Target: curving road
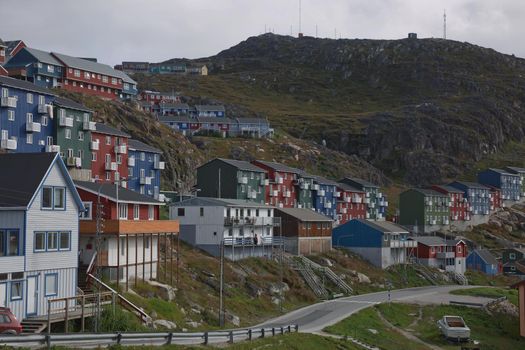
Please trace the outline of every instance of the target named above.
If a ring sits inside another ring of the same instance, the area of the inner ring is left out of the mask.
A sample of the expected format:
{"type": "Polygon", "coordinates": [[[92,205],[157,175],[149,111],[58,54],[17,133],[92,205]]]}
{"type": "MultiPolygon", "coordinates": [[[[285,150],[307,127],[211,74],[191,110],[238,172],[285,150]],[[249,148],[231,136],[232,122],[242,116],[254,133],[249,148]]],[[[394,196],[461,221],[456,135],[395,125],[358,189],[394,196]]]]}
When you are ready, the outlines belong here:
{"type": "MultiPolygon", "coordinates": [[[[260,325],[266,327],[279,327],[290,324],[299,324],[299,332],[308,333],[318,332],[326,327],[334,324],[363,309],[389,300],[389,292],[379,292],[353,296],[323,302],[305,307],[268,321],[260,325]]],[[[462,286],[455,285],[451,286],[430,286],[396,290],[390,291],[390,301],[403,301],[415,303],[438,304],[447,304],[451,301],[476,302],[485,302],[491,299],[454,295],[448,294],[452,290],[466,288],[471,288],[476,286],[462,286]]]]}

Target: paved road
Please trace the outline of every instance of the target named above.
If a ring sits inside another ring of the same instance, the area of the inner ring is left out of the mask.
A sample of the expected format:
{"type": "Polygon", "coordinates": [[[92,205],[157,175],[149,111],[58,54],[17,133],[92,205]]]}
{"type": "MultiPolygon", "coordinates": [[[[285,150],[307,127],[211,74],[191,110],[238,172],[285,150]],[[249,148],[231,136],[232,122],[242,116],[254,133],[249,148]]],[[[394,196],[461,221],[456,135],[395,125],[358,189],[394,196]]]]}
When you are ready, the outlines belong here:
{"type": "MultiPolygon", "coordinates": [[[[354,296],[327,301],[305,307],[294,311],[274,319],[265,322],[260,326],[269,327],[278,327],[290,324],[299,324],[299,332],[309,333],[318,332],[326,327],[334,324],[365,308],[384,302],[389,302],[388,292],[379,292],[354,296]]],[[[478,298],[450,295],[449,291],[462,288],[471,288],[474,286],[431,286],[396,290],[390,291],[390,301],[399,301],[427,303],[447,303],[451,300],[459,301],[480,302],[484,301],[478,298]]]]}

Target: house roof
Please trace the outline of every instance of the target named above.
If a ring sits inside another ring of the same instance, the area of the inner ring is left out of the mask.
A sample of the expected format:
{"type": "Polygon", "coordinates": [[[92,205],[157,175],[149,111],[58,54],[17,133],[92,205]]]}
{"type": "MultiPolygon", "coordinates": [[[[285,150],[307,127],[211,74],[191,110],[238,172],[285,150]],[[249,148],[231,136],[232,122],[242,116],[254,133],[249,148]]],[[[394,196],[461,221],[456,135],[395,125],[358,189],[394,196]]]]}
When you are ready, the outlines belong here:
{"type": "MultiPolygon", "coordinates": [[[[0,184],[0,208],[4,209],[27,208],[44,180],[51,166],[57,161],[67,181],[72,187],[73,183],[61,158],[57,153],[14,153],[12,154],[0,154],[0,184]],[[27,171],[29,166],[31,171],[27,171]]],[[[74,198],[82,211],[84,209],[77,192],[73,191],[74,198]]]]}
{"type": "Polygon", "coordinates": [[[196,120],[192,119],[185,115],[172,115],[168,116],[159,116],[159,121],[162,122],[183,122],[185,123],[196,122],[196,120]]]}
{"type": "Polygon", "coordinates": [[[54,96],[54,93],[50,90],[36,85],[28,81],[16,79],[9,77],[4,76],[0,76],[0,85],[11,87],[23,90],[28,91],[54,96]]]}
{"type": "Polygon", "coordinates": [[[337,186],[344,191],[352,192],[363,193],[365,192],[352,186],[344,183],[337,183],[337,186]]]}
{"type": "MultiPolygon", "coordinates": [[[[116,202],[117,198],[117,185],[110,183],[102,183],[79,181],[74,181],[75,186],[80,189],[84,190],[93,194],[98,194],[100,189],[100,197],[106,198],[112,201],[116,202]]],[[[159,205],[165,204],[150,197],[131,190],[120,187],[118,187],[118,203],[144,204],[159,205]]]]}
{"type": "Polygon", "coordinates": [[[274,207],[263,204],[251,201],[238,199],[216,198],[206,197],[193,197],[180,202],[176,202],[169,205],[174,206],[216,206],[237,207],[241,206],[245,207],[258,208],[267,208],[269,209],[274,207]]]}
{"type": "Polygon", "coordinates": [[[115,75],[123,80],[123,82],[132,84],[136,84],[138,83],[134,80],[127,74],[123,71],[114,69],[112,68],[114,72],[115,75]]]}
{"type": "Polygon", "coordinates": [[[363,219],[354,219],[349,222],[356,221],[357,221],[383,233],[408,233],[408,231],[403,227],[399,225],[392,222],[386,221],[374,221],[374,222],[363,219]]]}
{"type": "MultiPolygon", "coordinates": [[[[302,170],[295,168],[279,163],[260,160],[255,161],[266,166],[276,171],[281,172],[300,174],[304,173],[302,170]]],[[[313,175],[308,177],[313,178],[313,175]]]]}
{"type": "Polygon", "coordinates": [[[414,240],[427,246],[438,246],[445,245],[446,243],[444,239],[440,237],[434,236],[416,236],[418,237],[413,237],[414,240]]]}
{"type": "Polygon", "coordinates": [[[134,139],[129,139],[128,142],[128,148],[131,150],[143,151],[146,152],[157,153],[161,154],[163,152],[162,151],[156,148],[134,139]]]}
{"type": "Polygon", "coordinates": [[[162,107],[167,108],[187,109],[189,109],[189,105],[185,103],[161,103],[160,105],[161,109],[162,107]]]}
{"type": "Polygon", "coordinates": [[[504,168],[511,172],[516,173],[525,173],[525,168],[509,166],[508,166],[504,168]]]}
{"type": "Polygon", "coordinates": [[[484,262],[488,264],[496,265],[499,263],[489,250],[485,249],[476,249],[470,254],[476,253],[484,262]]]}
{"type": "Polygon", "coordinates": [[[26,47],[21,50],[25,50],[30,54],[37,59],[37,61],[47,64],[64,67],[63,66],[63,64],[54,57],[48,52],[37,49],[26,47]]]}
{"type": "Polygon", "coordinates": [[[243,123],[246,124],[269,124],[269,123],[266,119],[262,118],[246,118],[242,117],[244,118],[236,118],[237,122],[241,124],[243,123]]]}
{"type": "Polygon", "coordinates": [[[274,209],[278,212],[281,212],[297,219],[304,222],[332,222],[332,219],[316,212],[314,210],[302,208],[278,208],[274,209]]]}
{"type": "Polygon", "coordinates": [[[220,158],[216,158],[216,159],[209,161],[211,162],[217,160],[221,161],[237,168],[240,170],[256,172],[266,173],[267,171],[250,163],[250,162],[238,160],[220,158]]]}
{"type": "Polygon", "coordinates": [[[201,111],[220,111],[224,112],[225,110],[224,106],[222,105],[195,105],[196,110],[200,112],[201,111]]]}
{"type": "Polygon", "coordinates": [[[511,173],[509,171],[501,169],[495,168],[491,168],[487,169],[487,170],[495,172],[500,174],[505,175],[517,176],[517,174],[511,173]]]}
{"type": "Polygon", "coordinates": [[[473,182],[459,181],[455,181],[449,184],[449,186],[453,186],[454,184],[455,183],[460,184],[468,188],[472,188],[485,189],[489,189],[488,187],[478,183],[473,182]]]}
{"type": "Polygon", "coordinates": [[[445,194],[431,189],[418,188],[415,188],[407,190],[410,191],[415,191],[420,193],[426,196],[434,196],[445,197],[449,197],[445,194]]]}
{"type": "Polygon", "coordinates": [[[92,111],[88,109],[88,108],[81,104],[64,97],[57,96],[54,100],[54,102],[53,103],[59,106],[63,107],[82,111],[91,113],[92,111]]]}
{"type": "Polygon", "coordinates": [[[128,134],[120,130],[105,124],[100,123],[96,123],[96,130],[95,132],[103,134],[130,138],[131,136],[128,134]]]}
{"type": "Polygon", "coordinates": [[[67,66],[72,68],[81,69],[86,71],[114,77],[118,77],[122,78],[118,71],[114,69],[108,65],[80,58],[58,53],[52,52],[51,54],[67,66]]]}
{"type": "Polygon", "coordinates": [[[463,191],[451,186],[447,185],[436,185],[436,187],[438,187],[450,193],[464,193],[463,191]]]}
{"type": "Polygon", "coordinates": [[[197,117],[198,122],[204,123],[208,123],[227,124],[237,124],[235,123],[237,122],[232,119],[228,118],[208,117],[197,117]]]}
{"type": "Polygon", "coordinates": [[[0,46],[5,47],[7,47],[7,45],[0,37],[0,46]]]}
{"type": "Polygon", "coordinates": [[[379,188],[379,186],[365,180],[357,178],[346,177],[342,179],[337,182],[345,182],[345,180],[349,180],[360,185],[364,187],[368,187],[379,188]]]}
{"type": "Polygon", "coordinates": [[[5,43],[7,46],[7,51],[9,55],[21,42],[22,44],[22,40],[14,40],[10,41],[5,41],[5,43]]]}
{"type": "Polygon", "coordinates": [[[327,179],[321,176],[313,176],[314,182],[316,182],[320,184],[334,186],[338,186],[338,183],[334,181],[327,179]]]}

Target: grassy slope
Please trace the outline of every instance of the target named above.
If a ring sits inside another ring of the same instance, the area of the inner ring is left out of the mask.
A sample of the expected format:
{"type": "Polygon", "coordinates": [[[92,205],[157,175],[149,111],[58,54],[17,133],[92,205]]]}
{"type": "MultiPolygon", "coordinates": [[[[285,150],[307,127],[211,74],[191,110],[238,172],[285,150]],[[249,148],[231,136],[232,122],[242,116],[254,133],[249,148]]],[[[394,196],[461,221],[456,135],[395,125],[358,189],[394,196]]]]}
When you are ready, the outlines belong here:
{"type": "Polygon", "coordinates": [[[451,291],[451,294],[460,295],[466,295],[483,297],[492,298],[496,298],[505,297],[514,305],[518,306],[518,291],[513,289],[494,288],[482,287],[477,288],[465,289],[451,291]]]}

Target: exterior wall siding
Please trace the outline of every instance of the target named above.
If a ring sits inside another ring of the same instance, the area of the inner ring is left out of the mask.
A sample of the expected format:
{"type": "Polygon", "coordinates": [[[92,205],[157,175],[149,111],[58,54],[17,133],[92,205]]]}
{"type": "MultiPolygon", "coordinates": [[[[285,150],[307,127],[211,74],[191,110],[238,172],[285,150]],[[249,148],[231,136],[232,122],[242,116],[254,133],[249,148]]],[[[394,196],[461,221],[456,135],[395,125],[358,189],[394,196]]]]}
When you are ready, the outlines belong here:
{"type": "Polygon", "coordinates": [[[127,145],[128,143],[126,137],[119,137],[111,135],[107,135],[94,131],[91,134],[91,141],[98,141],[99,150],[93,150],[92,153],[96,154],[96,160],[91,162],[91,167],[92,177],[103,182],[115,182],[115,173],[119,172],[119,178],[124,178],[128,177],[128,152],[120,155],[121,163],[117,162],[117,154],[115,152],[115,145],[127,145]],[[105,168],[106,160],[106,154],[110,155],[111,161],[117,163],[117,171],[108,170],[107,172],[105,168]],[[106,144],[106,135],[110,138],[111,141],[109,145],[106,144]],[[110,173],[110,180],[106,180],[106,172],[110,173]]]}
{"type": "Polygon", "coordinates": [[[160,191],[160,170],[154,168],[155,160],[160,161],[160,155],[157,153],[134,150],[128,150],[128,158],[133,158],[136,165],[128,167],[128,175],[130,179],[128,182],[128,189],[156,198],[158,198],[160,191]],[[143,170],[145,176],[151,178],[151,185],[140,185],[140,178],[141,170],[143,170]]]}

